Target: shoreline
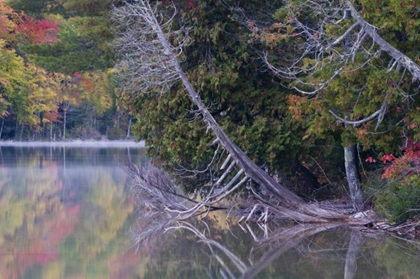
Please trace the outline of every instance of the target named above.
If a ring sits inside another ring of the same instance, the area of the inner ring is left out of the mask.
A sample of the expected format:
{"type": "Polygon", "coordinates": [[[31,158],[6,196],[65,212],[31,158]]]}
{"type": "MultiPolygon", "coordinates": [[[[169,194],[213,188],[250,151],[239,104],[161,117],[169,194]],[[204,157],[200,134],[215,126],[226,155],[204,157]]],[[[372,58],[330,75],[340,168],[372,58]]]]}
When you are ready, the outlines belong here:
{"type": "Polygon", "coordinates": [[[71,140],[69,141],[0,141],[0,146],[32,147],[85,147],[102,148],[106,147],[123,148],[129,147],[138,148],[146,148],[144,139],[138,142],[127,140],[97,140],[99,141],[91,140],[71,140]]]}

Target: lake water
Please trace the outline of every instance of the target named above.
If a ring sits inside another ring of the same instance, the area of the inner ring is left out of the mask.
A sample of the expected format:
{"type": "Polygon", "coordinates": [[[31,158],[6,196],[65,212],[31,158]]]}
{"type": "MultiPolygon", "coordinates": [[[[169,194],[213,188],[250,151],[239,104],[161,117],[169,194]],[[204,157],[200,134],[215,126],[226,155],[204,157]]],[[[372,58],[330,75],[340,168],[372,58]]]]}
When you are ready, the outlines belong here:
{"type": "Polygon", "coordinates": [[[226,221],[225,214],[212,214],[204,220],[194,220],[178,223],[168,223],[164,216],[136,210],[130,191],[129,179],[120,166],[123,159],[139,164],[143,159],[143,150],[134,144],[102,145],[65,144],[28,146],[24,145],[0,144],[0,278],[203,278],[420,278],[420,254],[419,245],[383,235],[362,234],[349,230],[306,227],[296,227],[292,229],[286,227],[247,225],[238,226],[234,221],[226,221]]]}

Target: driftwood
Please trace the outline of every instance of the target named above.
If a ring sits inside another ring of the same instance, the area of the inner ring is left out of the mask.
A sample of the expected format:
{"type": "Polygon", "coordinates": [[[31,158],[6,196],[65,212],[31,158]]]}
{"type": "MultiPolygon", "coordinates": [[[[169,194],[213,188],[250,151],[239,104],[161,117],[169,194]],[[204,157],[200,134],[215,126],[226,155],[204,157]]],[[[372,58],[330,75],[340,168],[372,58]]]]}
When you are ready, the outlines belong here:
{"type": "MultiPolygon", "coordinates": [[[[229,213],[229,216],[237,217],[239,223],[251,221],[263,224],[283,219],[291,220],[298,223],[323,223],[323,225],[330,223],[336,224],[337,223],[351,225],[362,225],[369,224],[375,221],[376,217],[373,211],[367,211],[349,215],[352,207],[350,203],[344,204],[341,201],[337,204],[331,203],[308,203],[307,206],[321,212],[331,212],[343,218],[330,219],[310,216],[304,212],[295,211],[278,204],[278,200],[266,195],[264,195],[251,189],[252,194],[248,199],[235,198],[235,203],[223,200],[228,197],[232,198],[232,189],[224,191],[223,188],[230,187],[229,183],[224,186],[221,190],[213,186],[209,193],[201,199],[197,199],[184,194],[170,178],[168,174],[151,164],[146,164],[139,166],[126,162],[126,172],[130,174],[132,183],[131,187],[132,193],[136,196],[138,205],[149,215],[156,216],[150,219],[152,223],[163,218],[168,218],[167,222],[184,220],[194,217],[205,217],[209,212],[214,211],[222,210],[229,213]]],[[[157,227],[151,231],[159,231],[157,227]]]]}

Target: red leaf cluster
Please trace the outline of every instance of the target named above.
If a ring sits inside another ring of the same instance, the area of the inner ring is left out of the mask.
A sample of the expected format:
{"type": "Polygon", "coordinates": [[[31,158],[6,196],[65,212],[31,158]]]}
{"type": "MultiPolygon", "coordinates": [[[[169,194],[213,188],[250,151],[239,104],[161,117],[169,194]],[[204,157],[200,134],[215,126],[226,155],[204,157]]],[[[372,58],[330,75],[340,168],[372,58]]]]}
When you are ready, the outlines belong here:
{"type": "Polygon", "coordinates": [[[60,114],[59,116],[58,110],[54,110],[54,111],[47,112],[44,114],[44,118],[51,122],[62,122],[59,120],[60,114]]]}
{"type": "Polygon", "coordinates": [[[386,164],[385,163],[394,161],[395,158],[394,155],[390,154],[386,154],[382,156],[381,159],[382,163],[386,164]]]}
{"type": "Polygon", "coordinates": [[[60,30],[59,22],[48,19],[36,20],[30,17],[25,17],[21,24],[17,28],[18,32],[25,35],[26,39],[33,44],[51,44],[58,41],[58,34],[60,30]]]}
{"type": "Polygon", "coordinates": [[[366,158],[365,162],[372,163],[376,163],[376,160],[370,156],[366,158]]]}
{"type": "Polygon", "coordinates": [[[390,179],[395,178],[399,176],[403,176],[408,177],[414,174],[420,173],[420,143],[418,143],[411,141],[408,145],[404,152],[403,156],[396,158],[392,154],[384,155],[381,159],[383,163],[390,162],[392,163],[387,167],[382,175],[382,178],[390,179]]]}

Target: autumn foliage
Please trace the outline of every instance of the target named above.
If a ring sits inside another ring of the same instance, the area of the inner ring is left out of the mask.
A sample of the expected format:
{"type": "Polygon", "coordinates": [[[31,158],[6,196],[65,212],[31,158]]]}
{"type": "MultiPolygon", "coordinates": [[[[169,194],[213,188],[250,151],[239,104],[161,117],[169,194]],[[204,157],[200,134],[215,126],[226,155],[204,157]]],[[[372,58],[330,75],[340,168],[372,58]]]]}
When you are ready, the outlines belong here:
{"type": "MultiPolygon", "coordinates": [[[[382,177],[387,183],[387,187],[377,195],[377,199],[374,205],[377,207],[378,211],[386,215],[391,221],[402,222],[410,218],[415,218],[420,210],[420,179],[419,175],[420,171],[420,143],[412,141],[410,141],[402,156],[398,158],[391,154],[385,154],[381,159],[382,163],[386,165],[385,171],[383,172],[382,177]]],[[[365,160],[368,162],[373,163],[374,159],[369,157],[365,160]]]]}
{"type": "Polygon", "coordinates": [[[25,16],[24,19],[17,29],[30,43],[35,44],[51,44],[58,41],[58,35],[60,30],[58,22],[48,19],[36,20],[30,17],[25,16]]]}
{"type": "Polygon", "coordinates": [[[387,154],[382,157],[382,162],[385,163],[389,162],[391,163],[385,170],[382,176],[382,178],[388,179],[392,179],[401,176],[409,176],[420,173],[420,143],[411,142],[405,150],[403,156],[396,158],[392,154],[387,154]]]}

